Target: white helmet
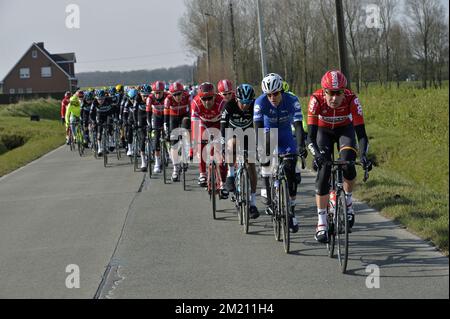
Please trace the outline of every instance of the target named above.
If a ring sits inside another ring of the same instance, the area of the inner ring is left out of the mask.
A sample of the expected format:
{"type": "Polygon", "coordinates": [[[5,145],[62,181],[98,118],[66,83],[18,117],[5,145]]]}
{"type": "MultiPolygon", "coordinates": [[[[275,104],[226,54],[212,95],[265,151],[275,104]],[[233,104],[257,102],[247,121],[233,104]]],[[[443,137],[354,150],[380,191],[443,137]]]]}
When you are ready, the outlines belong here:
{"type": "Polygon", "coordinates": [[[266,75],[262,81],[262,90],[265,94],[277,92],[282,90],[283,82],[283,80],[280,75],[279,75],[275,73],[271,73],[266,75]]]}

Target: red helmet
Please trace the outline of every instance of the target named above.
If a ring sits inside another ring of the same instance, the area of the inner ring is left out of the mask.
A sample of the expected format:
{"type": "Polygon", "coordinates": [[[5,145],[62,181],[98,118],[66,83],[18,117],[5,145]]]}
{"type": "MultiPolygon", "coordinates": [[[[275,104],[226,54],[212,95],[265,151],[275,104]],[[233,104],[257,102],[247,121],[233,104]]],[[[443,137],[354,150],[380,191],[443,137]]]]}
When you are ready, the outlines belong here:
{"type": "Polygon", "coordinates": [[[161,81],[157,81],[152,84],[152,90],[153,92],[164,91],[165,89],[165,83],[161,81]]]}
{"type": "Polygon", "coordinates": [[[233,90],[232,82],[230,80],[224,79],[222,80],[220,80],[217,85],[218,91],[218,92],[222,93],[227,92],[229,92],[233,90]]]}
{"type": "Polygon", "coordinates": [[[336,90],[341,90],[346,88],[347,86],[347,80],[345,76],[342,72],[335,70],[334,71],[330,71],[326,72],[321,81],[321,85],[323,89],[336,90]]]}
{"type": "Polygon", "coordinates": [[[198,96],[201,98],[205,97],[214,96],[215,94],[214,85],[208,82],[205,82],[201,84],[198,89],[198,96]]]}
{"type": "Polygon", "coordinates": [[[172,93],[180,92],[184,90],[184,86],[180,83],[179,82],[175,82],[171,84],[169,88],[169,92],[172,93]]]}

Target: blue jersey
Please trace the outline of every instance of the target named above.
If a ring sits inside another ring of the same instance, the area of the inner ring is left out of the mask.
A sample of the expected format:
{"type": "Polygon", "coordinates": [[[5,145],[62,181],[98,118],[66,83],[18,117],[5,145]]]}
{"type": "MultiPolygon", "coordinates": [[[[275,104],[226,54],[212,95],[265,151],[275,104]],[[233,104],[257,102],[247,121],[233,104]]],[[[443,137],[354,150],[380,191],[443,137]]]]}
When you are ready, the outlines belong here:
{"type": "Polygon", "coordinates": [[[297,152],[297,148],[295,138],[292,134],[291,124],[298,121],[302,122],[302,114],[300,102],[296,96],[282,92],[282,100],[279,106],[275,107],[272,105],[265,94],[262,95],[256,99],[254,109],[254,114],[253,118],[254,122],[264,122],[264,127],[266,132],[273,128],[278,128],[278,154],[294,154],[297,152]]]}

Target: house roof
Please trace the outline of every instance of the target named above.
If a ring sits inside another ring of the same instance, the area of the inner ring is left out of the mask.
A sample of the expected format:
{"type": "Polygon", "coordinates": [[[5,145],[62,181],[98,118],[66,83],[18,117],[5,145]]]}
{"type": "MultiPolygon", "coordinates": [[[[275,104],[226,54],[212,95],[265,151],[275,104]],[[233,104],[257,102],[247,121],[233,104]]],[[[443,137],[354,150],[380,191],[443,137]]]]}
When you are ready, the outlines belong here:
{"type": "Polygon", "coordinates": [[[41,42],[38,43],[34,42],[29,49],[25,51],[23,55],[13,67],[6,75],[3,80],[4,81],[16,67],[25,56],[28,51],[33,47],[38,49],[56,66],[70,79],[74,79],[74,74],[69,74],[68,70],[63,67],[64,63],[76,63],[75,53],[69,53],[51,54],[44,48],[44,44],[41,42]]]}

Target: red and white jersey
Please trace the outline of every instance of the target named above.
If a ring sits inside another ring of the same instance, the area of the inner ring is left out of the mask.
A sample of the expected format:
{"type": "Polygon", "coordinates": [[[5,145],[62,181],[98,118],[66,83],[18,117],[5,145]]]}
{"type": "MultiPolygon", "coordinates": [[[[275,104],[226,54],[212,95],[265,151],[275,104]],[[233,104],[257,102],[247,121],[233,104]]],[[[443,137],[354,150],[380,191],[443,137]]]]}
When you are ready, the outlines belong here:
{"type": "Polygon", "coordinates": [[[223,110],[225,105],[225,100],[224,102],[223,97],[216,93],[214,100],[214,106],[210,109],[205,108],[199,96],[196,96],[191,103],[191,122],[200,121],[204,125],[209,126],[217,124],[220,124],[221,116],[223,110]]]}
{"type": "Polygon", "coordinates": [[[346,89],[344,92],[345,97],[341,105],[336,108],[331,108],[326,101],[324,89],[320,89],[313,93],[310,99],[308,111],[308,125],[316,125],[320,127],[334,128],[348,125],[353,123],[354,127],[365,123],[364,122],[362,107],[356,95],[350,90],[346,89]]]}
{"type": "Polygon", "coordinates": [[[176,102],[173,96],[169,94],[165,100],[164,103],[165,107],[164,110],[164,115],[171,116],[189,116],[189,108],[190,104],[189,101],[190,97],[188,92],[183,91],[182,96],[180,103],[176,102]]]}
{"type": "Polygon", "coordinates": [[[154,115],[159,116],[163,116],[164,114],[164,102],[167,97],[169,94],[166,92],[163,93],[163,97],[161,100],[157,100],[154,94],[150,94],[148,97],[146,101],[146,112],[152,112],[153,114],[154,115]]]}

